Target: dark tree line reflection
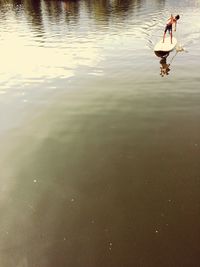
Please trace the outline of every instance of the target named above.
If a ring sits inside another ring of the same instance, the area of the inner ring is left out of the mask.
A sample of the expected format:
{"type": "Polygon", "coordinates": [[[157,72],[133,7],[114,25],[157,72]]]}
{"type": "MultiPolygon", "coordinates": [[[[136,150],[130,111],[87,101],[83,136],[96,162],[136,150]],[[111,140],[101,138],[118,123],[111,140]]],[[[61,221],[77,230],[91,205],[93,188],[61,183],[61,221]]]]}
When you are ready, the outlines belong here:
{"type": "MultiPolygon", "coordinates": [[[[97,21],[101,20],[108,21],[113,16],[123,20],[127,18],[134,13],[135,13],[145,4],[145,0],[0,0],[0,11],[4,16],[7,9],[12,8],[18,18],[20,19],[21,12],[24,12],[27,19],[32,26],[36,29],[42,31],[43,25],[44,15],[50,20],[55,22],[58,21],[64,17],[66,22],[74,21],[78,21],[80,17],[81,11],[82,9],[88,14],[89,18],[92,18],[97,21]],[[5,10],[5,6],[7,7],[5,10]]],[[[157,6],[164,5],[165,0],[152,0],[157,6]]]]}

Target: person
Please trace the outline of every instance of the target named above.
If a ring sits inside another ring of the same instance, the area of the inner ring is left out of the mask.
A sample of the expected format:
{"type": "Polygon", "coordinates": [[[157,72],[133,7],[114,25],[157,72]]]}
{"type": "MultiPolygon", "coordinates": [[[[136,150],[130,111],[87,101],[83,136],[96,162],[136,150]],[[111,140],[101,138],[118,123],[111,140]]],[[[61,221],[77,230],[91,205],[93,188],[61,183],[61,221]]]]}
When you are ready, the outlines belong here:
{"type": "Polygon", "coordinates": [[[174,31],[176,31],[177,21],[180,17],[181,16],[177,15],[174,17],[172,14],[171,16],[167,21],[167,22],[164,32],[163,39],[163,43],[164,43],[167,30],[169,32],[171,39],[171,45],[172,43],[172,26],[174,23],[174,31]]]}

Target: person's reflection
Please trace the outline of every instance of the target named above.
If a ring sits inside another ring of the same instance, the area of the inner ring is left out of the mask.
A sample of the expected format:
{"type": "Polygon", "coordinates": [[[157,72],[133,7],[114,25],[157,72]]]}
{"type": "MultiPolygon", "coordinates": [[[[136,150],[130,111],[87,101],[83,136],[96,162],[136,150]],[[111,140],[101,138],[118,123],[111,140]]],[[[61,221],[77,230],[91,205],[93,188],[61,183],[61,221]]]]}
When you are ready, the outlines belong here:
{"type": "Polygon", "coordinates": [[[170,65],[171,64],[167,64],[167,57],[163,57],[162,59],[161,57],[160,64],[161,64],[160,69],[160,74],[163,78],[165,75],[169,75],[170,67],[169,69],[170,65]]]}
{"type": "Polygon", "coordinates": [[[166,74],[166,76],[169,75],[170,67],[169,69],[170,65],[170,64],[167,63],[167,57],[169,56],[169,52],[166,53],[166,52],[159,51],[161,52],[156,52],[156,55],[161,58],[160,63],[161,67],[160,65],[160,74],[163,78],[166,74]]]}

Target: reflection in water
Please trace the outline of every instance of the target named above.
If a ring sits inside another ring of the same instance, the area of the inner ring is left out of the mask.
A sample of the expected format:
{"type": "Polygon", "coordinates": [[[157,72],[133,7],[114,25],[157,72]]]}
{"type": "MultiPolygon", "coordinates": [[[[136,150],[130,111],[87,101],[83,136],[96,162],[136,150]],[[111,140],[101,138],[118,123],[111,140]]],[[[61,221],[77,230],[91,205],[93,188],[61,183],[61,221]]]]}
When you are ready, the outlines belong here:
{"type": "MultiPolygon", "coordinates": [[[[118,0],[114,1],[114,12],[118,14],[119,15],[121,14],[123,16],[127,16],[128,12],[131,12],[133,7],[133,2],[135,1],[131,0],[118,0]]],[[[139,6],[140,5],[137,5],[137,9],[139,6]]]]}
{"type": "MultiPolygon", "coordinates": [[[[48,19],[52,22],[57,22],[63,18],[63,15],[65,18],[68,23],[73,17],[76,21],[78,17],[80,19],[81,12],[80,7],[84,7],[87,11],[91,18],[93,18],[98,22],[104,21],[108,23],[111,16],[116,16],[123,19],[128,18],[128,16],[132,14],[133,10],[140,9],[143,2],[144,1],[126,0],[66,0],[58,1],[48,0],[9,0],[5,1],[0,1],[0,12],[2,11],[3,7],[7,6],[12,5],[14,10],[17,14],[22,6],[25,13],[30,24],[36,31],[36,29],[41,32],[43,28],[44,19],[44,15],[48,15],[48,19]]],[[[158,1],[157,5],[161,4],[158,1]]]]}
{"type": "Polygon", "coordinates": [[[13,7],[13,9],[16,14],[17,14],[20,8],[23,3],[23,0],[14,0],[12,1],[13,7]]]}
{"type": "Polygon", "coordinates": [[[86,0],[85,3],[85,4],[87,8],[88,13],[90,17],[95,19],[97,23],[101,24],[101,22],[102,22],[107,25],[108,25],[109,21],[109,17],[111,14],[111,6],[110,1],[106,0],[86,0]]]}
{"type": "Polygon", "coordinates": [[[165,75],[169,75],[170,67],[169,69],[170,64],[167,63],[167,57],[169,56],[170,52],[159,51],[155,51],[153,52],[157,55],[156,56],[161,58],[160,63],[161,67],[160,65],[160,74],[163,78],[165,75]]]}
{"type": "Polygon", "coordinates": [[[28,21],[31,26],[32,24],[33,29],[35,29],[40,33],[41,33],[43,26],[42,12],[41,5],[41,1],[39,0],[35,0],[33,1],[25,1],[24,4],[24,9],[27,16],[28,21]]]}
{"type": "Polygon", "coordinates": [[[169,74],[170,68],[169,69],[170,64],[167,64],[167,57],[163,57],[160,61],[161,66],[160,69],[160,74],[163,78],[164,76],[169,74]]]}
{"type": "Polygon", "coordinates": [[[78,17],[78,15],[80,11],[80,4],[79,0],[62,0],[61,4],[63,5],[64,10],[72,16],[77,17],[78,17]]]}
{"type": "Polygon", "coordinates": [[[158,51],[154,51],[154,53],[155,53],[157,57],[161,58],[160,63],[161,64],[160,69],[160,74],[163,78],[165,75],[169,75],[169,71],[172,69],[170,68],[173,61],[177,55],[178,53],[183,52],[188,52],[181,44],[177,44],[176,49],[176,51],[172,58],[171,57],[170,63],[167,63],[167,59],[170,54],[170,52],[158,51]]]}
{"type": "MultiPolygon", "coordinates": [[[[144,1],[94,0],[66,1],[30,0],[14,1],[0,1],[0,30],[0,57],[3,66],[0,70],[0,137],[1,145],[0,158],[0,267],[122,267],[174,267],[199,266],[199,218],[199,151],[200,138],[198,121],[199,117],[199,76],[191,69],[192,78],[178,79],[187,72],[177,67],[177,75],[171,75],[163,83],[158,74],[158,64],[147,42],[161,23],[164,10],[163,1],[153,0],[144,1]]],[[[169,57],[163,55],[159,59],[162,64],[168,64],[169,57]]],[[[199,70],[198,61],[190,57],[191,63],[199,70]]],[[[186,16],[191,21],[193,17],[191,11],[186,16]]],[[[192,51],[199,52],[199,46],[192,51]]]]}
{"type": "Polygon", "coordinates": [[[62,13],[63,11],[61,3],[63,2],[59,1],[54,1],[48,0],[44,0],[43,2],[45,13],[52,23],[56,23],[55,22],[60,20],[62,17],[62,13]]]}

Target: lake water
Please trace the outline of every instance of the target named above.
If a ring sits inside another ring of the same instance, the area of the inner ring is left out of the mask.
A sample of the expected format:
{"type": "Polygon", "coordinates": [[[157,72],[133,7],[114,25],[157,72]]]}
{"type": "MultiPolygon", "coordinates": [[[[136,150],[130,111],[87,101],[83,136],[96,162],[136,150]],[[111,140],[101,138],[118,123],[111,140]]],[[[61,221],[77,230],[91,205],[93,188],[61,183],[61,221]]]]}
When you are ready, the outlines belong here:
{"type": "Polygon", "coordinates": [[[200,267],[200,91],[199,60],[200,18],[200,1],[196,0],[87,0],[73,1],[21,0],[0,0],[0,140],[1,144],[0,157],[0,267],[159,267],[200,267]],[[171,65],[168,75],[160,75],[161,59],[153,53],[153,47],[162,36],[166,21],[171,13],[180,15],[175,36],[186,51],[180,52],[172,51],[165,62],[171,65]]]}

